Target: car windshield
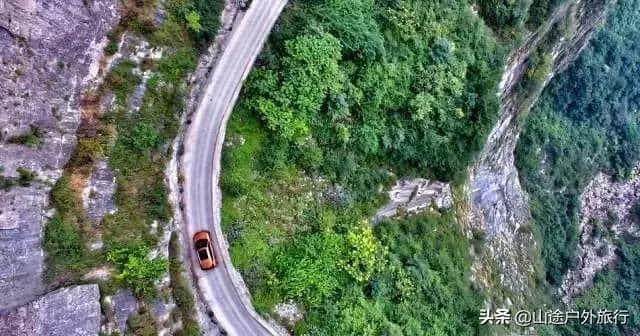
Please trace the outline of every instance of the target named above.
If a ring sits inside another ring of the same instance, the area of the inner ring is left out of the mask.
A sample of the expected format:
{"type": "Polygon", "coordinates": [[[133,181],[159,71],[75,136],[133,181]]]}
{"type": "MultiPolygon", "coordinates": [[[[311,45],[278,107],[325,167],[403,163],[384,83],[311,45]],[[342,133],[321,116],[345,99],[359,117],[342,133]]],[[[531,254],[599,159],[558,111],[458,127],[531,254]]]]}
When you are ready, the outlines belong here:
{"type": "Polygon", "coordinates": [[[209,258],[209,257],[208,253],[206,249],[202,249],[198,250],[199,259],[204,260],[209,258]]]}
{"type": "Polygon", "coordinates": [[[205,239],[201,239],[197,241],[196,241],[195,245],[196,249],[199,249],[207,246],[207,240],[205,239]]]}

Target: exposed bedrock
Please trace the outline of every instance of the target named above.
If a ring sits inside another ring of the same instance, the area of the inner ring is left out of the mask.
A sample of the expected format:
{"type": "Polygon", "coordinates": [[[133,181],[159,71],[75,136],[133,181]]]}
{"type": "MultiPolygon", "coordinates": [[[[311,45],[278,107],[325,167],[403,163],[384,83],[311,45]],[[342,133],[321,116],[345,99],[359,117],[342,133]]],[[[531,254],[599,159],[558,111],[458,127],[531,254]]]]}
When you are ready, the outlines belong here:
{"type": "Polygon", "coordinates": [[[603,19],[609,0],[584,0],[580,1],[568,1],[554,11],[549,20],[527,38],[522,47],[514,51],[508,61],[500,88],[501,103],[498,121],[491,132],[483,149],[470,169],[468,196],[471,204],[467,217],[466,227],[469,233],[481,232],[485,243],[484,251],[475,258],[472,268],[474,279],[481,287],[498,289],[492,293],[501,293],[489,299],[495,304],[508,303],[522,304],[528,294],[534,279],[533,259],[535,254],[536,244],[529,227],[530,215],[527,195],[522,189],[514,163],[514,151],[520,132],[520,116],[527,113],[547,82],[557,73],[564,70],[586,45],[594,30],[603,19]],[[556,21],[564,19],[568,15],[573,16],[573,27],[572,34],[557,41],[551,50],[552,70],[542,84],[533,92],[518,92],[518,83],[522,78],[528,67],[529,56],[541,42],[556,21]]]}
{"type": "Polygon", "coordinates": [[[0,314],[0,335],[5,336],[94,336],[98,334],[100,326],[100,316],[101,312],[99,300],[100,296],[98,285],[93,284],[69,287],[52,292],[20,307],[12,309],[0,314]]]}
{"type": "Polygon", "coordinates": [[[446,183],[419,178],[412,179],[399,179],[389,192],[389,202],[375,213],[374,221],[405,215],[411,215],[420,213],[426,211],[431,211],[451,208],[453,201],[450,185],[446,183]]]}
{"type": "Polygon", "coordinates": [[[91,85],[99,70],[107,33],[118,20],[117,0],[5,0],[0,2],[0,98],[0,157],[1,175],[11,178],[18,178],[18,167],[33,172],[36,179],[27,186],[14,186],[8,191],[0,191],[0,294],[0,309],[7,309],[30,301],[47,291],[41,277],[44,267],[44,256],[41,246],[42,235],[51,187],[59,177],[75,145],[75,134],[81,119],[82,93],[91,85]],[[15,140],[27,134],[36,135],[27,143],[15,140]]]}

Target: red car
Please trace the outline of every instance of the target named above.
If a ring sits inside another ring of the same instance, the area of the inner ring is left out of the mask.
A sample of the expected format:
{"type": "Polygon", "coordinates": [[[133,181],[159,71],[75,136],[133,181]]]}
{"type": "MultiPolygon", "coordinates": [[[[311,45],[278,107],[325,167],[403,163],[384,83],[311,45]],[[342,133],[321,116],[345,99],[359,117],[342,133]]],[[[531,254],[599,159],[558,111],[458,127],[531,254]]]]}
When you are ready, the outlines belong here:
{"type": "Polygon", "coordinates": [[[216,263],[211,242],[210,233],[209,231],[200,231],[193,235],[193,240],[199,261],[201,269],[206,270],[213,269],[216,265],[216,263]]]}

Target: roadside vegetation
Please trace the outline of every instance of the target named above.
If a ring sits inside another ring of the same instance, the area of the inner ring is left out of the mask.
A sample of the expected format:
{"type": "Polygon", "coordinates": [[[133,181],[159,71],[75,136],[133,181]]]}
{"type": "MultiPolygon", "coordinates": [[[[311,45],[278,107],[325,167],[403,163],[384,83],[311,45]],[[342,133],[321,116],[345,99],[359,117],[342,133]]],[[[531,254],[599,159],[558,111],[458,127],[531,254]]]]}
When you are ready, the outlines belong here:
{"type": "Polygon", "coordinates": [[[26,145],[30,147],[38,147],[41,142],[42,133],[39,127],[35,126],[31,126],[29,131],[17,136],[12,137],[8,139],[8,143],[21,144],[26,145]]]}
{"type": "Polygon", "coordinates": [[[265,131],[253,117],[240,113],[234,115],[229,126],[227,140],[235,144],[225,150],[223,174],[223,226],[231,245],[230,249],[234,265],[239,269],[252,292],[253,303],[260,312],[270,313],[276,304],[291,300],[300,304],[305,313],[305,319],[292,328],[295,334],[322,335],[392,335],[433,333],[437,334],[478,335],[477,313],[482,304],[482,295],[473,289],[469,280],[470,265],[469,246],[450,212],[429,215],[409,220],[399,220],[380,223],[372,228],[367,218],[379,201],[353,201],[319,177],[309,177],[292,165],[275,175],[260,175],[258,153],[265,149],[265,131]],[[226,179],[244,181],[242,188],[226,179]]]}
{"type": "Polygon", "coordinates": [[[181,252],[182,247],[177,232],[172,232],[169,244],[169,266],[172,294],[180,313],[180,317],[184,327],[178,335],[187,336],[196,336],[200,335],[200,331],[198,323],[196,320],[195,300],[191,289],[192,287],[188,280],[183,274],[185,270],[182,265],[181,252]]]}
{"type": "MultiPolygon", "coordinates": [[[[546,281],[552,288],[559,285],[566,271],[575,264],[578,239],[579,196],[597,172],[603,171],[619,179],[626,179],[640,158],[640,133],[638,129],[640,84],[638,62],[640,34],[640,0],[625,0],[617,3],[603,29],[595,36],[590,45],[567,71],[556,76],[539,100],[527,120],[516,151],[516,160],[523,186],[529,195],[534,227],[541,243],[542,258],[546,269],[546,281]]],[[[615,327],[572,325],[558,328],[549,334],[568,335],[627,335],[638,326],[640,308],[637,299],[640,289],[638,275],[640,271],[638,254],[639,242],[631,237],[622,237],[613,242],[620,248],[617,252],[618,261],[609,269],[597,275],[593,287],[575,300],[576,307],[582,309],[629,309],[633,317],[628,325],[615,327]]],[[[631,218],[637,218],[638,206],[631,210],[631,218]]]]}

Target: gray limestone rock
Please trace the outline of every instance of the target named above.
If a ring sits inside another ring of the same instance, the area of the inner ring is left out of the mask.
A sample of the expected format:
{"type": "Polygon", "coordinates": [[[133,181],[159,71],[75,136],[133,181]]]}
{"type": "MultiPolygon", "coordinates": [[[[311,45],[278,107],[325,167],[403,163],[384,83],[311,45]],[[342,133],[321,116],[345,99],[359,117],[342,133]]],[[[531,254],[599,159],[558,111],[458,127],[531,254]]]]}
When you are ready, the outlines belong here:
{"type": "Polygon", "coordinates": [[[97,285],[80,285],[61,289],[50,293],[22,306],[6,311],[0,315],[0,335],[5,336],[95,336],[99,333],[101,314],[99,300],[99,289],[97,285]]]}
{"type": "Polygon", "coordinates": [[[126,331],[128,318],[133,314],[137,312],[139,307],[138,302],[131,290],[127,289],[119,290],[112,296],[111,301],[113,306],[115,321],[120,334],[122,334],[126,331]]]}
{"type": "Polygon", "coordinates": [[[389,192],[389,202],[381,209],[379,209],[375,216],[373,221],[405,214],[411,215],[420,213],[429,210],[434,210],[447,209],[451,207],[453,202],[450,185],[439,181],[432,181],[420,178],[413,179],[399,179],[389,192]]]}
{"type": "Polygon", "coordinates": [[[94,165],[93,170],[86,187],[83,191],[82,198],[87,217],[95,224],[99,224],[105,215],[114,212],[116,208],[114,197],[116,186],[116,181],[115,174],[109,168],[106,161],[102,160],[98,160],[94,165]]]}
{"type": "Polygon", "coordinates": [[[584,190],[580,198],[579,241],[576,264],[567,272],[558,292],[566,304],[592,285],[595,275],[616,259],[616,240],[625,236],[640,237],[640,230],[629,215],[631,208],[640,198],[640,165],[637,165],[632,171],[630,179],[625,181],[615,181],[613,177],[601,173],[597,174],[584,190]],[[599,229],[594,230],[594,225],[598,226],[599,221],[599,229]],[[601,230],[609,231],[609,234],[604,234],[601,230]],[[609,225],[601,224],[611,221],[609,225]],[[614,217],[609,219],[610,213],[614,217]]]}
{"type": "Polygon", "coordinates": [[[33,299],[35,294],[43,292],[43,285],[40,278],[43,268],[43,252],[41,248],[42,224],[45,220],[41,210],[42,206],[48,202],[48,194],[33,187],[26,188],[22,187],[15,187],[6,192],[0,191],[0,266],[0,306],[0,310],[5,307],[33,299]]]}
{"type": "Polygon", "coordinates": [[[0,98],[0,155],[0,166],[4,167],[2,175],[16,177],[16,168],[23,167],[35,173],[40,181],[33,183],[28,187],[15,187],[8,192],[0,191],[0,256],[3,267],[0,273],[0,310],[29,302],[45,291],[41,278],[44,256],[41,247],[41,240],[51,185],[58,179],[75,145],[75,134],[82,117],[82,94],[89,86],[98,73],[107,33],[118,21],[117,0],[0,0],[0,98]],[[40,134],[39,144],[34,146],[12,143],[11,138],[25,133],[36,127],[40,134]]]}

